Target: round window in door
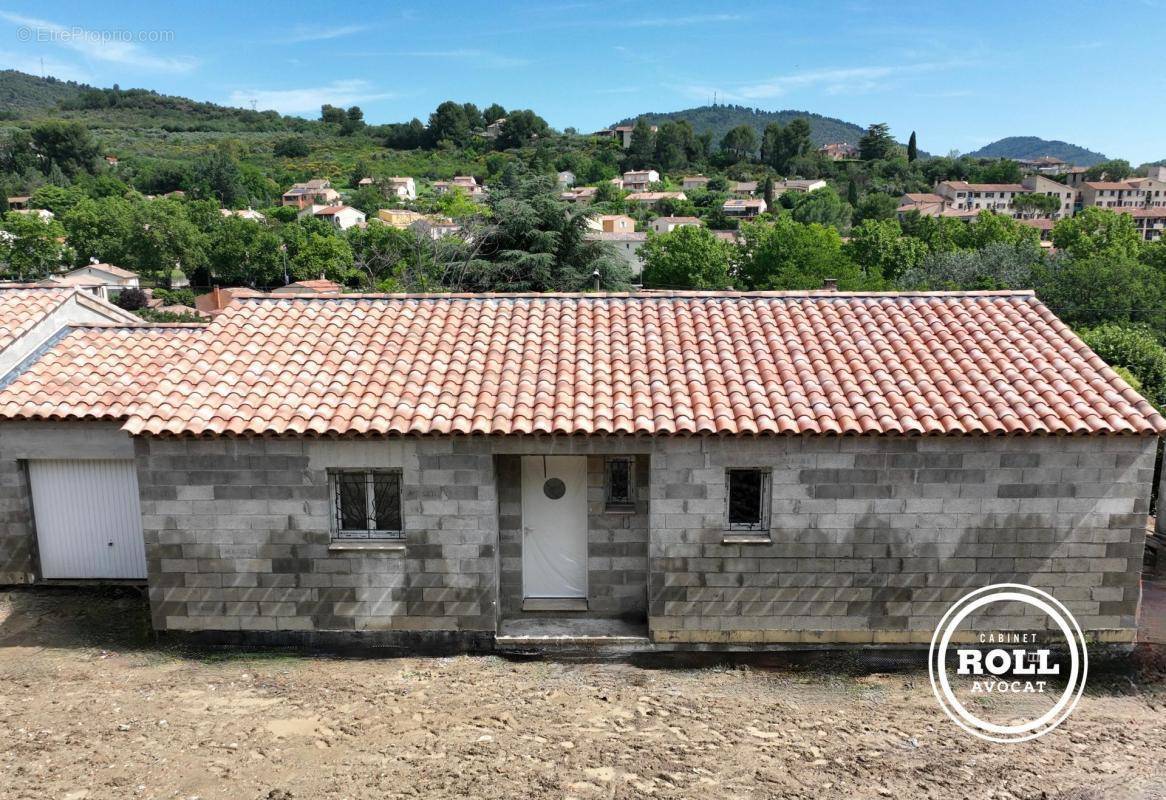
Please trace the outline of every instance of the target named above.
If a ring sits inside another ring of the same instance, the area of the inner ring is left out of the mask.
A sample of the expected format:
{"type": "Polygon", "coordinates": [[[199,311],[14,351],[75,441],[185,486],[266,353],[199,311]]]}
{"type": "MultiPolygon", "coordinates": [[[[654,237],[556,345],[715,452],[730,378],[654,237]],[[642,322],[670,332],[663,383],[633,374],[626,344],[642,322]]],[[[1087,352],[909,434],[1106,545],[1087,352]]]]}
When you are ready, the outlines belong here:
{"type": "Polygon", "coordinates": [[[561,499],[566,494],[566,487],[564,482],[558,478],[550,478],[545,481],[543,487],[544,494],[548,499],[555,500],[561,499]]]}

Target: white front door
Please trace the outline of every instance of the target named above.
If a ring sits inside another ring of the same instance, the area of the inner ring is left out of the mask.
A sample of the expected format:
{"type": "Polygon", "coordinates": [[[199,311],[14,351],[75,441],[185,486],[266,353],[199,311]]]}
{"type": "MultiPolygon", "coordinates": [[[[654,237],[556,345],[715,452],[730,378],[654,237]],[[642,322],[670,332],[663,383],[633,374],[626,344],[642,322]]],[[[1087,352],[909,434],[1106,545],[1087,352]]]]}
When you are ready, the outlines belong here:
{"type": "Polygon", "coordinates": [[[128,460],[30,460],[28,464],[41,573],[44,579],[145,579],[147,570],[138,491],[134,461],[128,460]]]}
{"type": "Polygon", "coordinates": [[[529,598],[585,598],[587,593],[587,459],[579,456],[523,456],[522,461],[523,568],[524,597],[529,598]]]}

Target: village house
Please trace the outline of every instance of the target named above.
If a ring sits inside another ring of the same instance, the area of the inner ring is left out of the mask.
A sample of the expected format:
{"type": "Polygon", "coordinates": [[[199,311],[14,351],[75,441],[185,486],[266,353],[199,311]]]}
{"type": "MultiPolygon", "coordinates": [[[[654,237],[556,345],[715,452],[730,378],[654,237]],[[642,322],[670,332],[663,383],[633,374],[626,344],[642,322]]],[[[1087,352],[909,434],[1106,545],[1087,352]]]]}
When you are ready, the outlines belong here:
{"type": "Polygon", "coordinates": [[[220,208],[220,214],[224,217],[229,217],[233,216],[245,220],[257,222],[262,222],[266,221],[266,217],[261,213],[250,208],[244,209],[233,209],[220,208]]]}
{"type": "Polygon", "coordinates": [[[843,142],[837,143],[828,143],[818,148],[818,152],[823,155],[832,160],[840,160],[857,158],[860,152],[858,147],[852,144],[843,142]]]}
{"type": "Polygon", "coordinates": [[[751,219],[766,212],[768,206],[763,198],[729,198],[722,204],[722,212],[727,216],[744,219],[751,219]]]}
{"type": "Polygon", "coordinates": [[[697,175],[693,176],[686,176],[681,179],[681,188],[684,190],[699,189],[706,189],[708,185],[710,178],[702,175],[697,175]]]}
{"type": "Polygon", "coordinates": [[[9,196],[6,198],[8,207],[8,210],[13,211],[27,209],[30,200],[30,196],[19,195],[17,196],[9,196]]]}
{"type": "Polygon", "coordinates": [[[442,195],[455,190],[463,191],[472,199],[481,199],[485,197],[486,191],[485,187],[479,184],[474,176],[457,176],[451,181],[437,181],[432,183],[432,188],[435,194],[442,195]]]}
{"type": "Polygon", "coordinates": [[[571,187],[576,183],[576,176],[574,172],[569,170],[565,170],[557,173],[557,187],[565,189],[571,187]]]}
{"type": "Polygon", "coordinates": [[[484,137],[491,140],[497,139],[501,134],[506,122],[506,118],[502,117],[486,125],[484,131],[484,137]]]}
{"type": "Polygon", "coordinates": [[[1017,159],[1017,163],[1025,170],[1045,174],[1058,174],[1062,173],[1071,166],[1066,162],[1058,158],[1050,156],[1042,156],[1035,159],[1017,159]]]}
{"type": "Polygon", "coordinates": [[[370,177],[366,176],[361,178],[357,181],[357,187],[360,188],[367,186],[372,186],[376,182],[370,177]]]}
{"type": "Polygon", "coordinates": [[[900,198],[899,205],[896,210],[900,220],[908,213],[914,211],[924,216],[940,216],[947,206],[947,199],[935,193],[906,193],[900,198]]]}
{"type": "Polygon", "coordinates": [[[573,187],[561,193],[559,196],[561,200],[572,203],[591,203],[595,198],[599,189],[595,187],[573,187]]]}
{"type": "Polygon", "coordinates": [[[419,220],[425,219],[425,215],[418,212],[406,209],[379,209],[377,212],[377,219],[397,229],[404,230],[419,220]]]}
{"type": "Polygon", "coordinates": [[[648,233],[631,230],[622,231],[590,230],[584,234],[584,239],[590,241],[598,241],[606,243],[628,268],[634,282],[638,283],[641,279],[643,268],[643,263],[640,253],[641,248],[647,240],[648,233]]]}
{"type": "MultiPolygon", "coordinates": [[[[1130,643],[1136,639],[1140,574],[1156,449],[1166,421],[1029,292],[855,293],[819,292],[266,298],[238,299],[206,326],[66,327],[4,375],[0,396],[0,573],[5,583],[121,579],[146,583],[153,627],[163,635],[200,642],[527,651],[585,637],[647,650],[927,644],[952,600],[990,583],[1017,582],[1052,591],[1093,642],[1130,643]]],[[[0,336],[48,324],[38,295],[0,290],[0,336]]],[[[996,616],[994,628],[1014,631],[1025,619],[996,616]]]]}
{"type": "Polygon", "coordinates": [[[138,273],[113,265],[95,261],[59,275],[47,277],[40,284],[49,288],[54,286],[80,289],[103,300],[110,300],[124,289],[141,287],[138,273]]]}
{"type": "Polygon", "coordinates": [[[363,226],[367,220],[364,212],[347,205],[339,205],[319,206],[313,205],[299,212],[300,217],[310,215],[328,222],[340,230],[346,230],[354,226],[363,226]]]}
{"type": "Polygon", "coordinates": [[[462,225],[447,217],[429,215],[412,223],[409,227],[418,234],[429,238],[435,241],[439,240],[447,236],[460,235],[465,232],[462,225]]]}
{"type": "Polygon", "coordinates": [[[964,181],[942,181],[936,184],[935,193],[944,199],[945,208],[957,211],[977,213],[982,210],[988,210],[1015,218],[1024,217],[1030,218],[1042,216],[1057,219],[1072,215],[1078,193],[1072,188],[1041,175],[1029,175],[1024,178],[1022,183],[995,184],[979,183],[975,184],[964,181]],[[1055,197],[1059,200],[1059,209],[1051,214],[1017,206],[1016,199],[1033,194],[1043,194],[1055,197]]]}
{"type": "Polygon", "coordinates": [[[774,198],[779,197],[786,192],[792,192],[805,193],[819,190],[827,187],[828,185],[826,181],[819,179],[789,179],[789,180],[774,181],[774,198]]]}
{"type": "Polygon", "coordinates": [[[656,233],[668,233],[680,227],[690,226],[694,226],[698,227],[703,226],[703,221],[696,217],[686,216],[662,216],[654,219],[649,223],[649,227],[656,233]]]}
{"type": "Polygon", "coordinates": [[[330,181],[323,179],[314,179],[303,183],[296,183],[281,196],[281,205],[294,207],[301,210],[314,205],[339,205],[341,201],[341,194],[331,187],[330,181]]]}
{"type": "Polygon", "coordinates": [[[623,173],[621,184],[621,188],[627,191],[635,192],[646,191],[651,185],[660,181],[660,174],[655,170],[636,170],[623,173]]]}
{"type": "Polygon", "coordinates": [[[117,156],[109,154],[109,155],[102,156],[109,167],[115,168],[119,165],[119,160],[117,156]]]}
{"type": "Polygon", "coordinates": [[[688,199],[686,195],[682,192],[676,191],[647,191],[643,192],[634,192],[626,196],[625,201],[636,203],[647,206],[653,207],[666,200],[677,201],[684,201],[688,199]]]}
{"type": "Polygon", "coordinates": [[[758,181],[734,181],[729,183],[729,192],[732,194],[745,197],[751,196],[757,192],[758,188],[758,181]]]}
{"type": "Polygon", "coordinates": [[[387,194],[400,200],[416,200],[417,196],[416,184],[412,177],[404,176],[394,176],[385,179],[385,190],[387,194]]]}
{"type": "Polygon", "coordinates": [[[626,233],[633,232],[636,227],[636,221],[631,217],[626,215],[619,214],[615,215],[594,215],[586,217],[586,225],[593,230],[610,233],[626,233]]]}

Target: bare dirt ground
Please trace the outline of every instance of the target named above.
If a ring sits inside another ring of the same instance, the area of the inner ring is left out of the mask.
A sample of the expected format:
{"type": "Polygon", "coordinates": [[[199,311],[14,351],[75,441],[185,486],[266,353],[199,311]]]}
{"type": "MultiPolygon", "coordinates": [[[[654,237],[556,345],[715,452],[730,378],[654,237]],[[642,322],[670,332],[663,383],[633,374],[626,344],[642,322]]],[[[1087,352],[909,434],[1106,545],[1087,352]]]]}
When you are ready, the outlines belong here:
{"type": "Polygon", "coordinates": [[[40,590],[0,593],[0,798],[308,800],[318,798],[679,798],[1119,798],[1166,797],[1166,651],[1145,645],[1118,668],[1091,676],[1088,692],[1072,717],[1051,735],[1021,745],[993,745],[967,736],[942,716],[923,670],[883,674],[735,665],[659,669],[616,663],[513,661],[495,657],[349,659],[249,653],[191,653],[153,646],[142,600],[132,594],[40,590]]]}

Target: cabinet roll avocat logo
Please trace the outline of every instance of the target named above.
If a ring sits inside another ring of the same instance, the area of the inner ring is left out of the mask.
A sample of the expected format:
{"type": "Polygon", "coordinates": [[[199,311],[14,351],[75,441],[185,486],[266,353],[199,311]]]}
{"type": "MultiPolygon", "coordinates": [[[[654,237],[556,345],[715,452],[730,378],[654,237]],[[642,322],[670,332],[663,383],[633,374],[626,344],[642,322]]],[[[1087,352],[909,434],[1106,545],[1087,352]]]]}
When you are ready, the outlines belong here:
{"type": "Polygon", "coordinates": [[[932,638],[929,655],[929,672],[933,691],[943,711],[956,724],[970,734],[994,743],[1017,743],[1042,736],[1061,724],[1072,712],[1083,693],[1088,667],[1088,655],[1082,630],[1068,609],[1049,593],[1023,584],[1006,583],[987,586],[970,592],[955,602],[942,618],[932,638]]]}

